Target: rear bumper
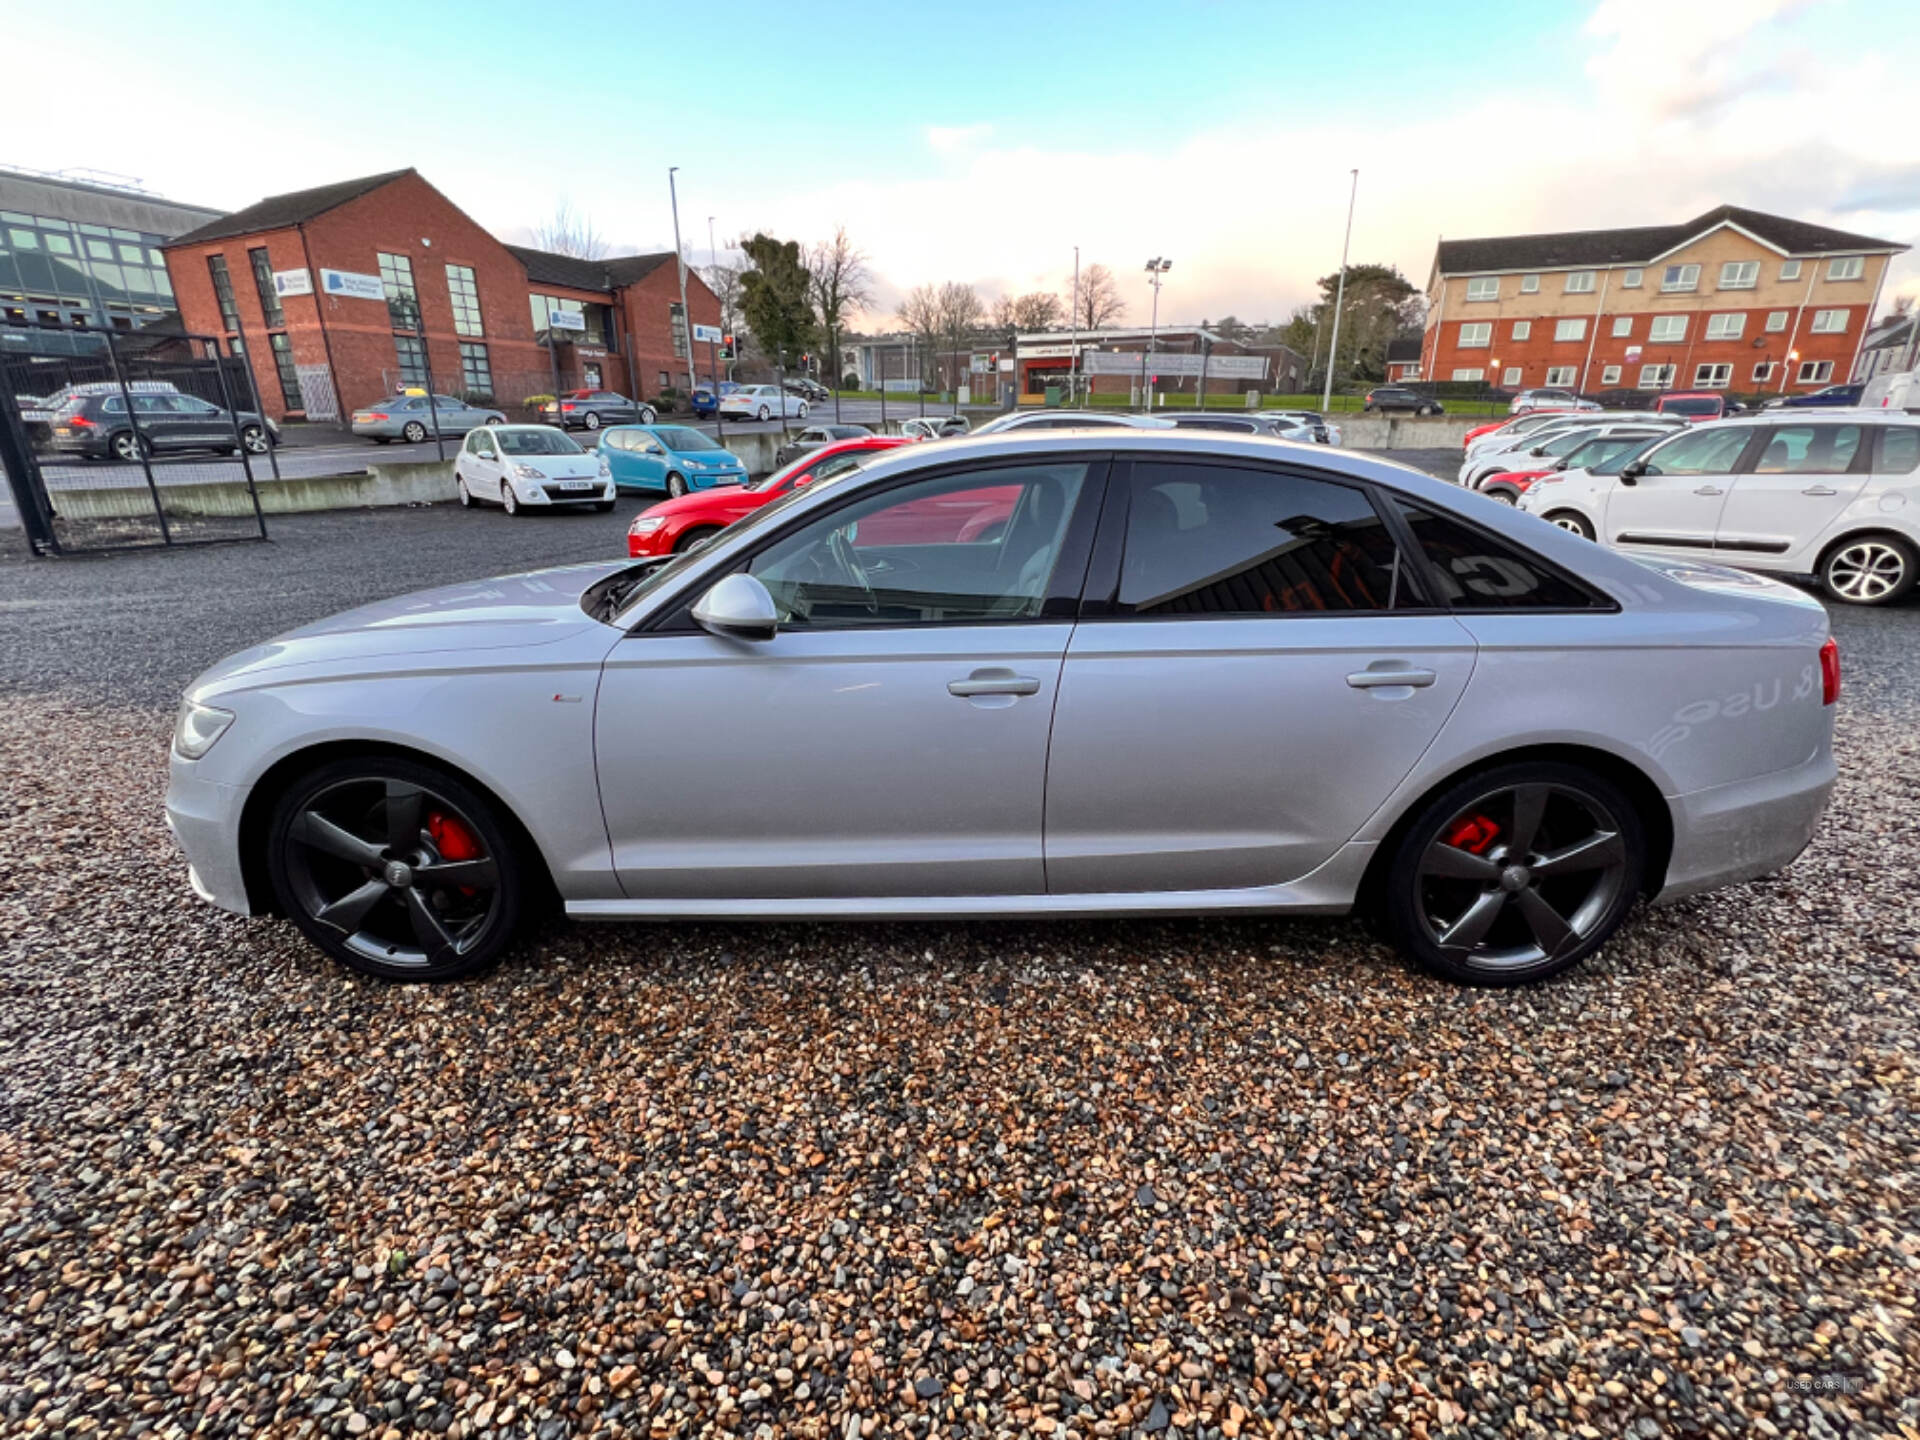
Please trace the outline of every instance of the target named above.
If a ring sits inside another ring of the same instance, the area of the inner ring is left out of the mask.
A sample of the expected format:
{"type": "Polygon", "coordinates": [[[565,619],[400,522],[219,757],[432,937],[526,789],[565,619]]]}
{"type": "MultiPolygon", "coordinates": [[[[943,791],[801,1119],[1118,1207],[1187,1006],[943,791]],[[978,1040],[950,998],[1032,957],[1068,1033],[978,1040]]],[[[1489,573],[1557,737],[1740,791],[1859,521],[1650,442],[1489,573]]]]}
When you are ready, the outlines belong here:
{"type": "Polygon", "coordinates": [[[1654,897],[1658,903],[1774,873],[1788,866],[1810,843],[1831,796],[1838,770],[1829,744],[1822,744],[1819,753],[1803,766],[1668,799],[1675,839],[1664,887],[1654,897]]]}
{"type": "Polygon", "coordinates": [[[170,756],[169,783],[165,801],[166,822],[171,835],[189,864],[189,882],[197,895],[219,907],[240,915],[251,914],[238,849],[239,819],[245,793],[237,787],[202,779],[195,773],[193,762],[186,762],[170,756]]]}

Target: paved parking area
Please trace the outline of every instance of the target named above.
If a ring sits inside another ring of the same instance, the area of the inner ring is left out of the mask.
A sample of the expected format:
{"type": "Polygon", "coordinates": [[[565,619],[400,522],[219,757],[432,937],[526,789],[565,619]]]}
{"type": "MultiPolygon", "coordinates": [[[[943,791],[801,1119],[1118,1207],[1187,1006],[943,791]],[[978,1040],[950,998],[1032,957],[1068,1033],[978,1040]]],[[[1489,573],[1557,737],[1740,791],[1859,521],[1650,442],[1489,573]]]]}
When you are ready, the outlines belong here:
{"type": "MultiPolygon", "coordinates": [[[[1556,984],[1515,994],[1453,990],[1401,966],[1356,923],[1257,919],[1034,924],[547,927],[493,975],[427,991],[358,981],[317,958],[283,923],[235,921],[193,901],[159,819],[169,706],[198,667],[243,643],[374,594],[619,551],[621,513],[511,520],[448,508],[287,518],[270,544],[50,563],[0,559],[6,724],[0,737],[0,1433],[555,1437],[577,1434],[1196,1436],[1858,1436],[1906,1433],[1920,1380],[1914,1183],[1920,1171],[1920,740],[1920,606],[1834,614],[1847,662],[1840,793],[1815,846],[1785,875],[1640,915],[1600,957],[1556,984]]],[[[698,736],[645,737],[666,764],[703,764],[698,736]]]]}

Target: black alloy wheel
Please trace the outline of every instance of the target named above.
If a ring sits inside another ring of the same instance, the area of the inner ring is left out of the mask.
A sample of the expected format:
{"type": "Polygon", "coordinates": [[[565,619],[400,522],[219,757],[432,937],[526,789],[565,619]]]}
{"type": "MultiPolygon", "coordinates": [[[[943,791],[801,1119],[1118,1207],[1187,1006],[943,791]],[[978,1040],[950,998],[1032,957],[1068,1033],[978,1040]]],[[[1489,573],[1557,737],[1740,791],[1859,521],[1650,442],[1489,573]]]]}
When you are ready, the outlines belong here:
{"type": "Polygon", "coordinates": [[[1530,762],[1501,767],[1458,783],[1429,804],[1406,831],[1398,845],[1386,883],[1385,925],[1399,948],[1433,973],[1456,982],[1500,987],[1537,980],[1569,968],[1599,947],[1623,921],[1640,889],[1645,862],[1644,832],[1632,803],[1607,779],[1578,767],[1554,762],[1530,762]]]}
{"type": "Polygon", "coordinates": [[[495,961],[512,939],[522,910],[524,872],[511,837],[488,802],[452,776],[415,762],[385,756],[335,760],[304,777],[281,796],[270,824],[269,869],[279,903],[300,930],[329,954],[360,973],[391,979],[444,980],[471,973],[495,961]]]}

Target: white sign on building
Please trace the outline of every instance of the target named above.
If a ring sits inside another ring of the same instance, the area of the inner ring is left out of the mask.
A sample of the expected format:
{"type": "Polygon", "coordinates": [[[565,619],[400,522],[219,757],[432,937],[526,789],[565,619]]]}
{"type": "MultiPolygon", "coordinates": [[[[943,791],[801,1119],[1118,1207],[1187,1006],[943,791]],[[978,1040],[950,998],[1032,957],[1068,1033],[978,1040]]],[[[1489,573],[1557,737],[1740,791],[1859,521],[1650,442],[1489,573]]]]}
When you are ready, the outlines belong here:
{"type": "Polygon", "coordinates": [[[1201,376],[1204,359],[1204,372],[1207,378],[1230,380],[1264,380],[1267,374],[1268,357],[1256,355],[1202,355],[1161,352],[1088,350],[1082,358],[1082,372],[1091,375],[1142,375],[1185,378],[1201,376]]]}
{"type": "Polygon", "coordinates": [[[584,313],[568,311],[550,308],[548,316],[550,330],[566,330],[584,333],[587,327],[584,313]]]}
{"type": "Polygon", "coordinates": [[[281,297],[296,295],[307,295],[313,293],[312,274],[305,268],[298,269],[272,272],[273,285],[276,296],[281,297]]]}
{"type": "Polygon", "coordinates": [[[723,333],[721,327],[696,323],[693,327],[693,338],[698,343],[718,344],[723,341],[723,333]]]}
{"type": "Polygon", "coordinates": [[[323,293],[333,296],[374,300],[386,299],[383,285],[378,275],[342,271],[322,268],[319,273],[323,293]]]}

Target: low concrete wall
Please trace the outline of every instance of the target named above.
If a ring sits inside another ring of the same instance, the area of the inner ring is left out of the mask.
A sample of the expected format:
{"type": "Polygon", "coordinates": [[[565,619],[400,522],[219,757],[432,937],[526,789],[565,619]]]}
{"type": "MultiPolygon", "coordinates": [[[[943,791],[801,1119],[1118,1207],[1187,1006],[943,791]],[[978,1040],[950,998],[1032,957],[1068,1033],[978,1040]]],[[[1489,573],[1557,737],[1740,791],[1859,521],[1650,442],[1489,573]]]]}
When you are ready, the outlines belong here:
{"type": "Polygon", "coordinates": [[[1409,415],[1384,415],[1340,413],[1330,417],[1340,426],[1344,447],[1356,449],[1414,449],[1460,447],[1468,431],[1489,422],[1487,417],[1460,417],[1446,416],[1422,418],[1409,415]]]}
{"type": "MultiPolygon", "coordinates": [[[[273,514],[323,510],[448,502],[457,498],[451,462],[433,461],[370,465],[364,474],[262,481],[257,486],[262,512],[273,514]]],[[[126,486],[59,489],[51,495],[58,514],[69,519],[143,518],[152,516],[152,496],[144,484],[126,486]]],[[[244,484],[233,481],[161,485],[162,502],[169,517],[223,517],[251,515],[253,506],[244,484]]]]}

